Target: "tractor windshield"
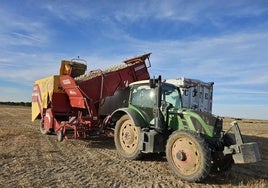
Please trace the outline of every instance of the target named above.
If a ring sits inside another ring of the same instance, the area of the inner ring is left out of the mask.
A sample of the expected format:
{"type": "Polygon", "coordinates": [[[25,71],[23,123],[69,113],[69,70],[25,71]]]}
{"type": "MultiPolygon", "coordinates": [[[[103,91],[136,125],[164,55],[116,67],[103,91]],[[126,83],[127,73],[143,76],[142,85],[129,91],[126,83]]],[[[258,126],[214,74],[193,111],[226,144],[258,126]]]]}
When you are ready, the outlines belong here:
{"type": "Polygon", "coordinates": [[[174,108],[180,108],[181,106],[180,94],[177,88],[172,85],[168,84],[163,84],[162,89],[162,101],[166,101],[168,103],[172,104],[174,108]]]}

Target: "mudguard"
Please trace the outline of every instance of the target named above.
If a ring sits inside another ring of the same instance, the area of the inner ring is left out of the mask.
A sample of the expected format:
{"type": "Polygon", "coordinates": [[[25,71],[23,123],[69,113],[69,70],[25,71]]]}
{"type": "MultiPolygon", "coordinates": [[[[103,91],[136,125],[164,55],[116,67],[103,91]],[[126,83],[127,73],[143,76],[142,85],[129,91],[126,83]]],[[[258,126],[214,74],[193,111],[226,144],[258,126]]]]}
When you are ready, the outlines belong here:
{"type": "Polygon", "coordinates": [[[120,108],[116,110],[111,114],[111,121],[115,122],[120,119],[123,115],[129,115],[129,116],[136,126],[143,128],[147,127],[148,122],[147,124],[144,119],[138,112],[133,109],[127,108],[120,108]]]}

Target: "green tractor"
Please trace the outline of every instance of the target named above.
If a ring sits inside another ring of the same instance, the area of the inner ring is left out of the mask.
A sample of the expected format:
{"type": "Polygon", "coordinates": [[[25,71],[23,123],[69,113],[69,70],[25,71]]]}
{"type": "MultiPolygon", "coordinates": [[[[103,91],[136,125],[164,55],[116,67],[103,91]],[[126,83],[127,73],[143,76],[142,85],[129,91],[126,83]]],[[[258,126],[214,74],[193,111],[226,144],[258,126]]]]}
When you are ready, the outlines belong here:
{"type": "Polygon", "coordinates": [[[199,182],[205,179],[211,172],[215,173],[229,170],[233,163],[250,163],[260,161],[260,156],[257,143],[243,143],[240,131],[236,122],[233,122],[230,129],[234,129],[235,139],[228,134],[229,130],[224,132],[222,126],[223,122],[221,118],[215,116],[210,113],[197,111],[182,108],[181,96],[179,88],[174,85],[161,81],[161,75],[159,78],[135,82],[130,84],[128,102],[124,108],[120,108],[114,111],[111,116],[111,121],[115,123],[114,132],[114,139],[116,148],[119,154],[125,158],[131,160],[140,159],[145,153],[161,153],[165,152],[167,160],[171,169],[178,177],[191,182],[199,182]]]}

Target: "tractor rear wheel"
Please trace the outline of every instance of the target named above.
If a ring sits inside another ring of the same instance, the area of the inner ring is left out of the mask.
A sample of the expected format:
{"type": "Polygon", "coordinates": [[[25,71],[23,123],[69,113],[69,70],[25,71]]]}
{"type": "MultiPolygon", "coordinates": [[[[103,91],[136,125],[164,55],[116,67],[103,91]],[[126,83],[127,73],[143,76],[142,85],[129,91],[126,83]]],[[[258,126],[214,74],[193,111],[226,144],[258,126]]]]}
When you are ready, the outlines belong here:
{"type": "Polygon", "coordinates": [[[116,148],[119,154],[125,158],[131,160],[138,159],[140,158],[142,154],[140,150],[141,135],[140,134],[141,130],[140,127],[135,126],[134,122],[132,121],[128,115],[123,115],[117,122],[115,127],[114,138],[116,148]]]}
{"type": "Polygon", "coordinates": [[[170,136],[167,142],[166,149],[166,155],[169,165],[175,174],[179,177],[190,182],[199,182],[206,178],[210,171],[211,165],[211,153],[207,144],[204,139],[200,137],[200,135],[192,131],[174,131],[170,136]]]}

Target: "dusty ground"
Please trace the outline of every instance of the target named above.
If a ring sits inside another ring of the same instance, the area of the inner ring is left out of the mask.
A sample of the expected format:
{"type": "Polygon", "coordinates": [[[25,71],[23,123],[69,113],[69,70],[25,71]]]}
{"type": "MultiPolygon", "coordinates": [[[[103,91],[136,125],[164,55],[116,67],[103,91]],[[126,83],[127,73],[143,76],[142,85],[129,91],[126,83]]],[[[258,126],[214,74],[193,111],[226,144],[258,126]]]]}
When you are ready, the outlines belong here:
{"type": "MultiPolygon", "coordinates": [[[[62,142],[57,142],[56,136],[47,136],[40,133],[38,127],[38,121],[32,123],[30,120],[30,108],[26,107],[13,107],[1,105],[0,108],[0,187],[106,187],[264,187],[268,187],[268,121],[246,120],[238,120],[241,130],[244,135],[245,141],[254,141],[258,142],[262,156],[262,161],[254,164],[246,165],[234,166],[230,172],[216,176],[211,176],[203,183],[187,183],[175,177],[169,168],[166,160],[164,156],[150,155],[140,161],[128,161],[120,157],[117,153],[112,139],[104,137],[91,137],[86,140],[75,140],[69,139],[62,142]]],[[[225,125],[233,119],[229,118],[225,120],[225,125]]]]}

